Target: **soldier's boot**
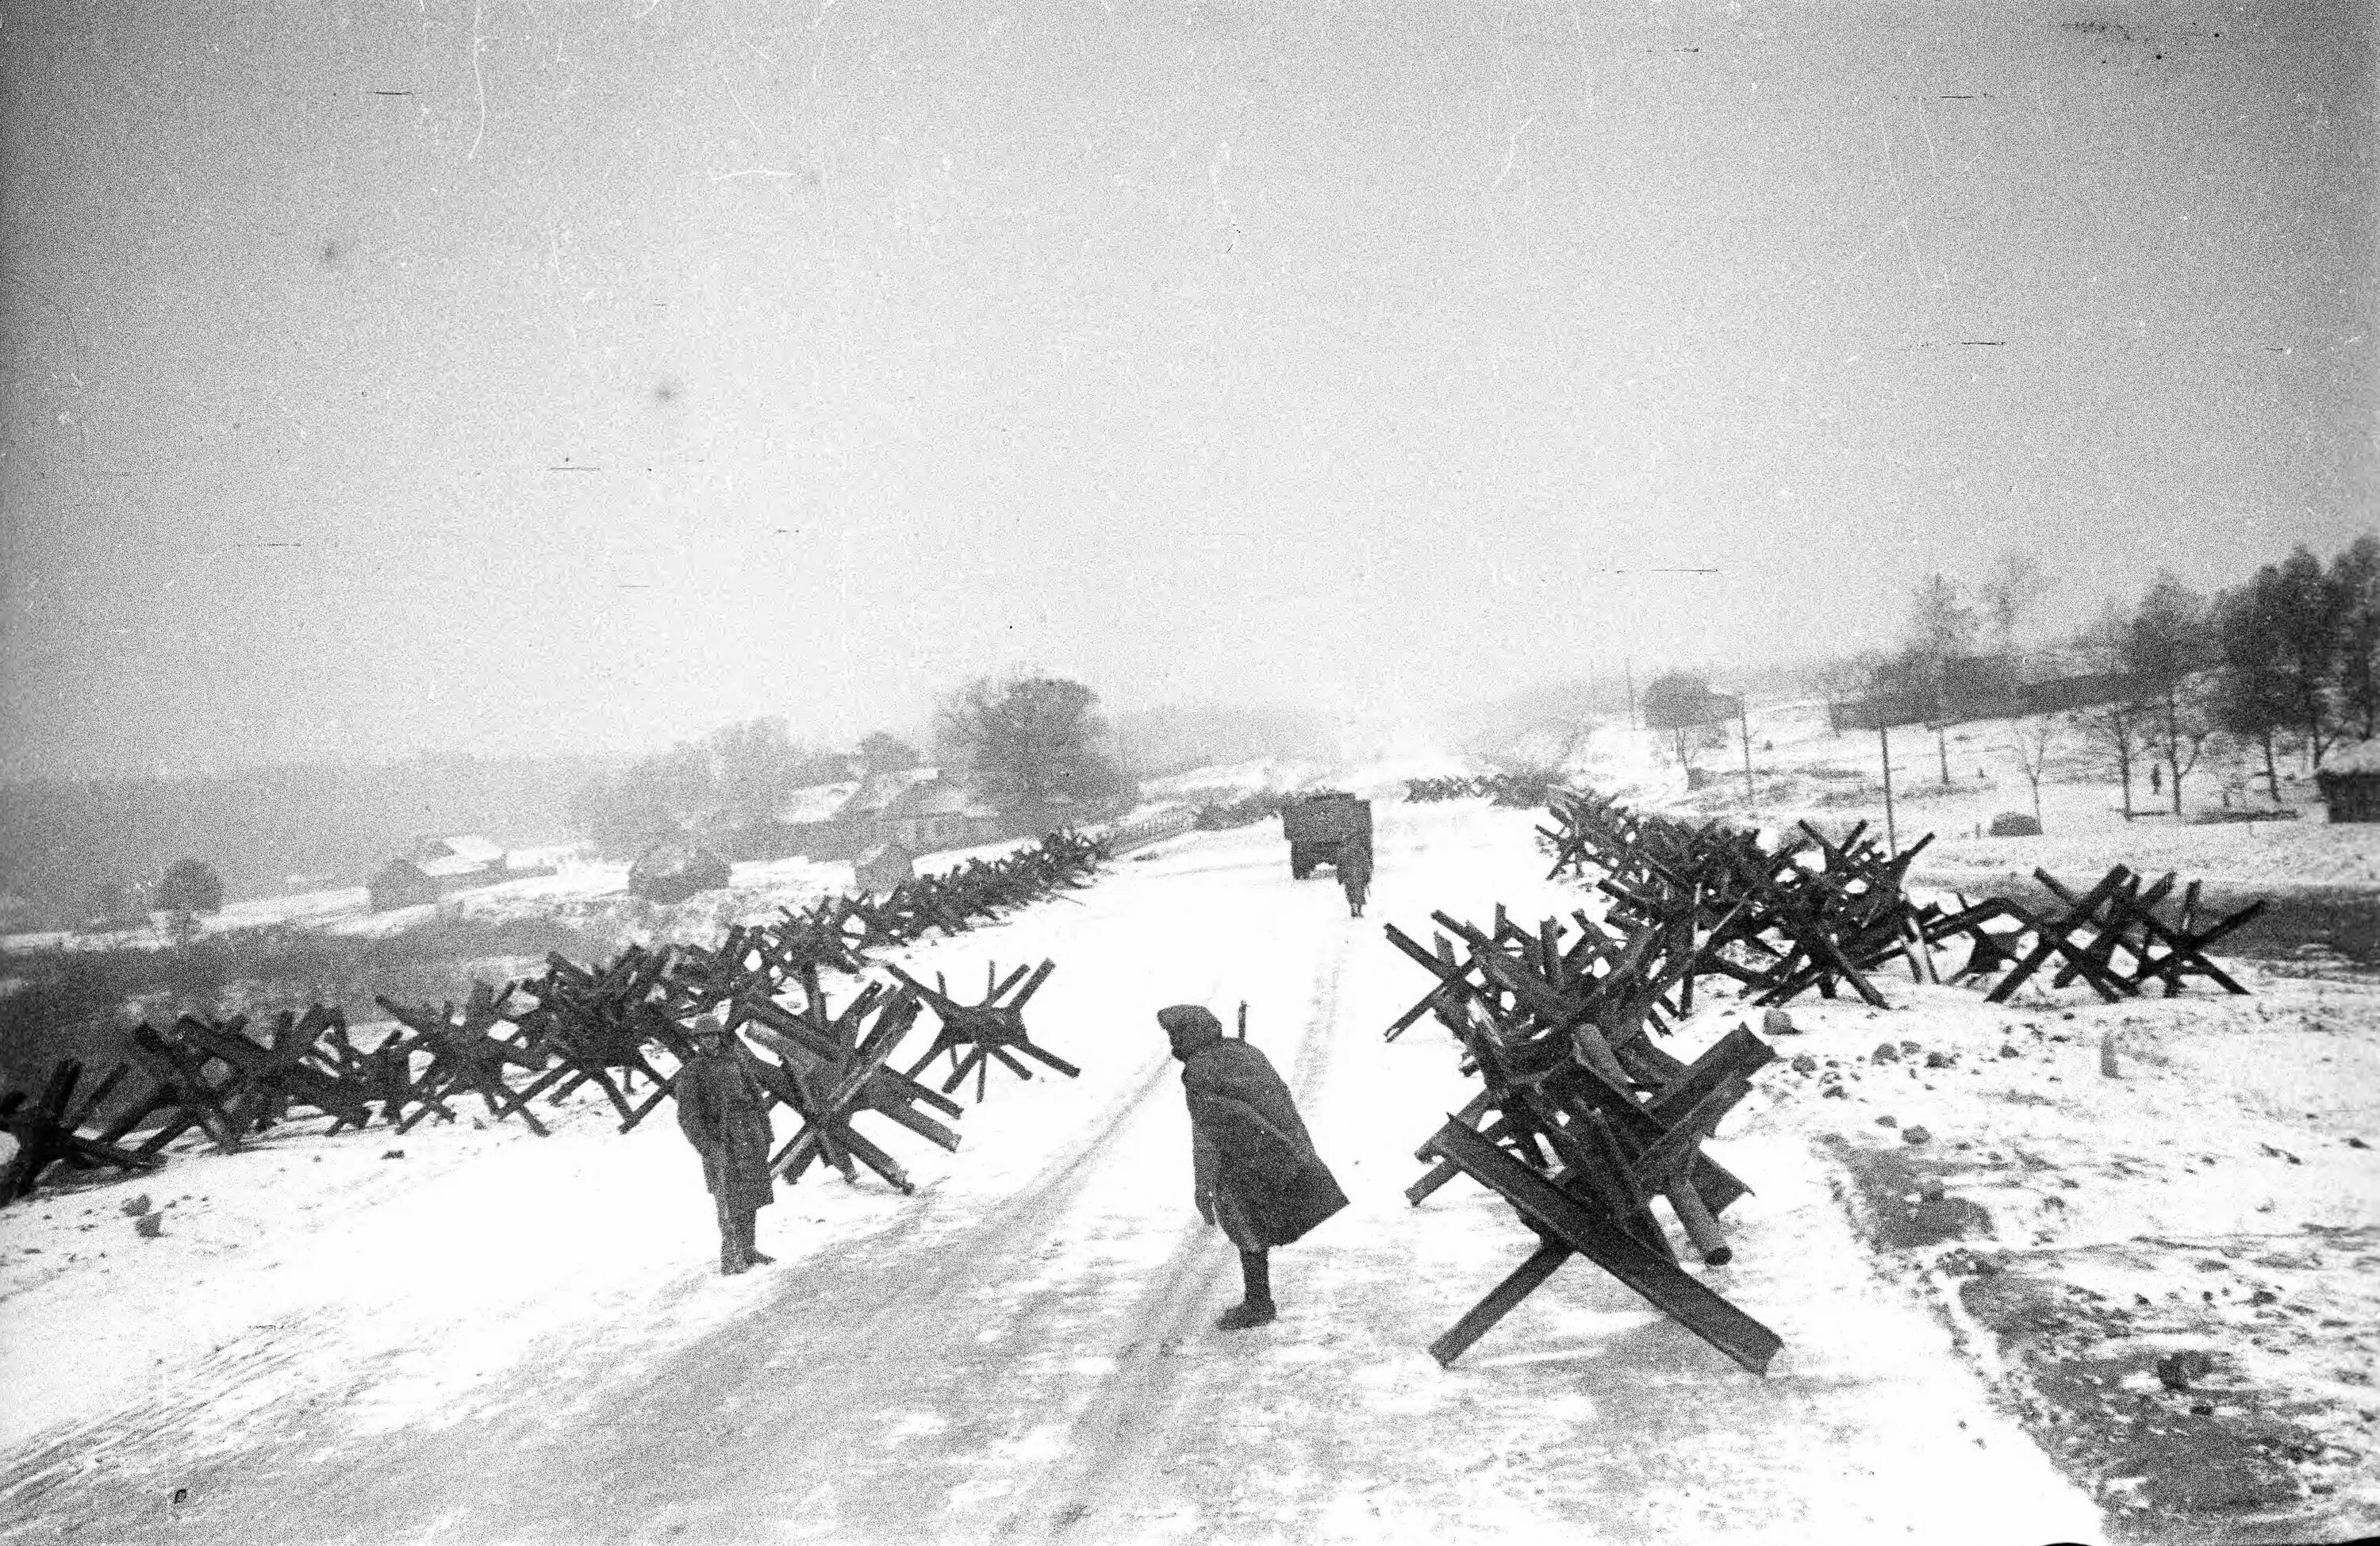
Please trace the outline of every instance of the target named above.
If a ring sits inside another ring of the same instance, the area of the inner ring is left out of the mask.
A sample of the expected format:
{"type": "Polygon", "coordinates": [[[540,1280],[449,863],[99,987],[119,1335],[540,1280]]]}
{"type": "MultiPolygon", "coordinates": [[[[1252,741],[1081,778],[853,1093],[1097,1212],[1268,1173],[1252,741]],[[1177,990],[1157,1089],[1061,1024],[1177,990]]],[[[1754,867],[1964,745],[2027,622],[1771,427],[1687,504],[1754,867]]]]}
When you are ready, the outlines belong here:
{"type": "Polygon", "coordinates": [[[1269,1323],[1276,1319],[1277,1310],[1270,1293],[1268,1252],[1260,1250],[1240,1252],[1245,1286],[1244,1300],[1224,1312],[1216,1323],[1219,1329],[1228,1331],[1253,1328],[1269,1323]]]}
{"type": "Polygon", "coordinates": [[[722,1199],[716,1202],[716,1211],[721,1238],[720,1270],[722,1275],[732,1275],[747,1271],[751,1264],[742,1244],[738,1217],[722,1199]]]}
{"type": "Polygon", "coordinates": [[[738,1221],[738,1241],[740,1250],[747,1263],[754,1265],[773,1263],[774,1258],[760,1252],[756,1246],[757,1208],[741,1211],[738,1221]]]}

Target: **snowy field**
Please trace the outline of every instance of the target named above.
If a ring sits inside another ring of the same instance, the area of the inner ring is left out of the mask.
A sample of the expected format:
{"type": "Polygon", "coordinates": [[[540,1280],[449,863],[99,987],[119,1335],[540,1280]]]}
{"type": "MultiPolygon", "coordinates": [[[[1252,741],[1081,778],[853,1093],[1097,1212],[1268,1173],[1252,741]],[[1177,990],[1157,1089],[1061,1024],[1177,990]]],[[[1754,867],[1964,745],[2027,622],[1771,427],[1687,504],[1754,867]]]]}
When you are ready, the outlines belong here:
{"type": "MultiPolygon", "coordinates": [[[[2283,770],[2282,805],[2294,818],[2206,825],[2174,818],[2168,796],[2150,793],[2146,765],[2135,769],[2132,819],[2126,819],[2115,778],[2085,743],[2069,731],[2054,742],[2040,795],[2042,836],[1998,839],[1985,835],[1995,815],[2032,815],[2034,793],[2010,750],[2016,725],[1988,722],[1952,728],[1948,734],[1949,787],[1942,783],[1943,757],[1931,732],[1913,727],[1891,732],[1895,826],[1903,846],[1931,833],[1917,872],[1970,887],[2005,875],[2030,876],[2036,866],[2064,877],[2098,875],[2119,862],[2153,876],[2168,870],[2229,888],[2325,887],[2380,889],[2380,823],[2330,827],[2310,780],[2283,770]]],[[[1633,804],[1689,816],[1751,817],[1774,833],[1804,819],[1833,834],[1863,819],[1881,839],[1886,827],[1878,740],[1873,731],[1828,731],[1823,703],[1756,707],[1752,717],[1753,798],[1747,802],[1742,746],[1731,725],[1724,746],[1696,746],[1689,754],[1707,782],[1690,792],[1667,733],[1598,725],[1569,767],[1575,779],[1633,804]]],[[[2240,762],[2212,757],[2184,781],[2187,815],[2223,811],[2222,791],[2228,786],[2231,809],[2273,809],[2264,779],[2240,762]]]]}

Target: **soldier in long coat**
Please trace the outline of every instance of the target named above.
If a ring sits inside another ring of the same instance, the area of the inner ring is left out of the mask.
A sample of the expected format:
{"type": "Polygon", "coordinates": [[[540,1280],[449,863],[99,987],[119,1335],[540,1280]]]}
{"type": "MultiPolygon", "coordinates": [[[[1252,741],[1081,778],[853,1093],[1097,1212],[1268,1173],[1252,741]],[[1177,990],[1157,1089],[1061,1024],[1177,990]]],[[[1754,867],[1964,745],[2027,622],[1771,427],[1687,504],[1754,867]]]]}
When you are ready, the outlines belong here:
{"type": "Polygon", "coordinates": [[[1290,1092],[1263,1053],[1244,1040],[1226,1039],[1217,1017],[1200,1005],[1174,1005],[1157,1017],[1183,1067],[1183,1081],[1193,1129],[1196,1202],[1203,1219],[1222,1228],[1241,1255],[1245,1298],[1216,1323],[1224,1331],[1264,1325],[1276,1318],[1269,1271],[1269,1249],[1293,1242],[1347,1204],[1347,1199],[1314,1148],[1290,1092]]]}
{"type": "Polygon", "coordinates": [[[721,1273],[731,1275],[774,1260],[756,1248],[757,1210],[773,1202],[773,1178],[768,1165],[772,1135],[762,1092],[737,1056],[722,1022],[715,1014],[698,1021],[689,1033],[696,1055],[676,1075],[673,1089],[680,1128],[701,1158],[706,1184],[713,1197],[721,1236],[721,1273]]]}
{"type": "Polygon", "coordinates": [[[1369,843],[1351,839],[1342,844],[1335,866],[1338,878],[1349,905],[1351,916],[1361,918],[1372,874],[1372,854],[1369,843]]]}

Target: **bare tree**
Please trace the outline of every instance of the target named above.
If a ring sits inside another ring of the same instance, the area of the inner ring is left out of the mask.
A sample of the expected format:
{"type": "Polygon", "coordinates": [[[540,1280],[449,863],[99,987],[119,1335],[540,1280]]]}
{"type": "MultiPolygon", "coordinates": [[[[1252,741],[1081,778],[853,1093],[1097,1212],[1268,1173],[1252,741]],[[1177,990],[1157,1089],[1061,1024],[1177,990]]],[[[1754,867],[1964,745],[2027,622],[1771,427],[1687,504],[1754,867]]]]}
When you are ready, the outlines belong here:
{"type": "Polygon", "coordinates": [[[1941,783],[1945,789],[1951,787],[1947,753],[1947,723],[1941,705],[1943,679],[1949,661],[1972,653],[1983,620],[1954,581],[1940,573],[1929,574],[1915,589],[1909,622],[1907,654],[1912,664],[1921,666],[1937,706],[1933,726],[1937,735],[1941,783]]]}
{"type": "Polygon", "coordinates": [[[2042,821],[2041,787],[2049,759],[2058,748],[2059,722],[2054,716],[2043,715],[2009,721],[2006,744],[2027,779],[2031,790],[2033,815],[2037,827],[2042,821]]]}
{"type": "Polygon", "coordinates": [[[2169,699],[2148,721],[2152,755],[2163,762],[2168,771],[2173,812],[2178,818],[2182,815],[2181,788],[2184,778],[2193,770],[2204,749],[2218,737],[2218,730],[2198,696],[2186,692],[2169,699]]]}
{"type": "MultiPolygon", "coordinates": [[[[2074,712],[2071,722],[2087,743],[2108,756],[2119,778],[2122,814],[2128,821],[2134,815],[2130,791],[2135,766],[2148,752],[2145,708],[2128,692],[2074,712]]],[[[2122,674],[2132,615],[2111,598],[2075,642],[2076,652],[2096,671],[2107,675],[2122,674]]]]}
{"type": "Polygon", "coordinates": [[[2196,677],[2211,663],[2215,653],[2204,599],[2167,573],[2160,573],[2132,616],[2123,652],[2126,670],[2150,708],[2149,735],[2154,750],[2165,761],[2174,815],[2182,815],[2182,785],[2212,731],[2193,687],[2196,677]]]}
{"type": "Polygon", "coordinates": [[[2088,743],[2109,757],[2119,783],[2122,814],[2128,821],[2136,814],[2131,803],[2131,780],[2137,769],[2152,751],[2153,743],[2148,733],[2148,715],[2139,704],[2125,700],[2115,700],[2075,712],[2073,725],[2088,743]]]}
{"type": "Polygon", "coordinates": [[[1711,696],[1706,679],[1687,672],[1670,672],[1658,677],[1646,686],[1640,700],[1645,723],[1651,728],[1669,731],[1673,734],[1674,751],[1692,785],[1694,774],[1690,756],[1688,731],[1705,724],[1711,696]]]}
{"type": "Polygon", "coordinates": [[[1881,658],[1876,652],[1869,651],[1858,655],[1825,661],[1813,674],[1813,681],[1828,704],[1830,733],[1840,734],[1834,725],[1834,710],[1839,704],[1856,697],[1865,691],[1876,675],[1881,658]]]}

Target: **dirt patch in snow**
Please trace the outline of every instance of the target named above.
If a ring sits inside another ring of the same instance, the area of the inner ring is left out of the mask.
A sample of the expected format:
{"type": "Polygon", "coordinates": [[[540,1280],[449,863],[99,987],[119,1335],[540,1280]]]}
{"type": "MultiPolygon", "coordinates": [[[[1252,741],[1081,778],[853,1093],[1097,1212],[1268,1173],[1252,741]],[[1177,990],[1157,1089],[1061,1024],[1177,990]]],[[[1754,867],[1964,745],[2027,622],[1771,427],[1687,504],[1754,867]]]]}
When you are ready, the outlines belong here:
{"type": "Polygon", "coordinates": [[[2014,1361],[2028,1390],[2019,1407],[2029,1431],[2069,1473],[2089,1479],[2107,1512],[2111,1536],[2127,1540],[2175,1542],[2302,1540],[2325,1522],[2314,1488],[2329,1447],[2308,1428],[2282,1415],[2290,1395],[2261,1384],[2220,1347],[2218,1335],[2146,1335],[2162,1321],[2152,1307],[2132,1310],[2058,1274],[2055,1261],[2033,1261],[2008,1267],[1984,1257],[1957,1292],[1961,1310],[1998,1338],[2001,1358],[2014,1361]]]}
{"type": "Polygon", "coordinates": [[[2187,1543],[2349,1540],[2380,1528],[2380,1230],[2371,1095],[2380,1066],[2380,992],[2368,981],[2297,981],[2243,962],[2237,969],[2256,993],[2107,1005],[2059,994],[1996,1008],[1941,990],[1890,984],[1893,1010],[1796,1005],[1803,1033],[1779,1039],[1794,1090],[1766,1118],[1797,1129],[1834,1162],[1836,1193],[1882,1274],[1936,1307],[2011,1414],[2067,1476],[2100,1502],[2110,1540],[2187,1543]]]}
{"type": "Polygon", "coordinates": [[[1920,1159],[1913,1151],[1853,1145],[1838,1134],[1823,1135],[1822,1145],[1835,1156],[1858,1195],[1856,1216],[1869,1243],[1883,1250],[1902,1252],[1978,1238],[1990,1238],[1994,1231],[1989,1212],[1969,1199],[1949,1194],[1942,1178],[1948,1166],[1920,1159]]]}

